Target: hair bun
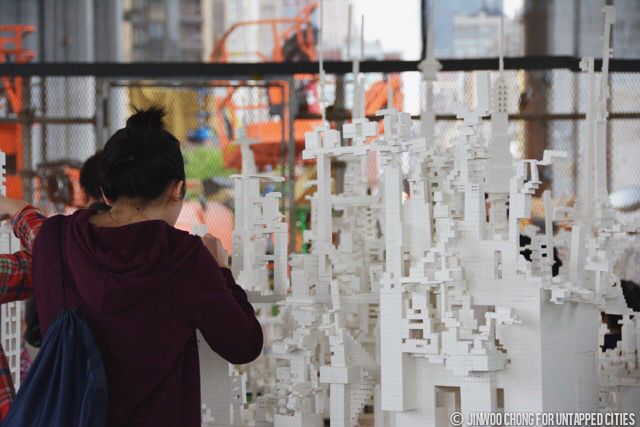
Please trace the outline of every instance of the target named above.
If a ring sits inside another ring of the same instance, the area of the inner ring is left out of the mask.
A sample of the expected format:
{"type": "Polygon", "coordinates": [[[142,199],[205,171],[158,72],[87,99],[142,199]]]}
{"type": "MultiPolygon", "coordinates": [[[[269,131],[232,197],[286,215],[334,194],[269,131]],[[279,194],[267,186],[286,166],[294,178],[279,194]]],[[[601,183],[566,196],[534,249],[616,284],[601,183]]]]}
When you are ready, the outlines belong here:
{"type": "Polygon", "coordinates": [[[164,109],[159,106],[153,106],[149,108],[142,110],[135,108],[135,113],[126,121],[126,128],[131,130],[138,134],[154,134],[164,129],[164,123],[163,119],[166,114],[164,109]]]}
{"type": "Polygon", "coordinates": [[[164,128],[163,118],[166,114],[161,106],[154,106],[147,109],[141,110],[136,108],[134,114],[126,121],[126,127],[118,131],[106,142],[100,167],[100,181],[103,192],[107,199],[114,201],[122,196],[135,199],[154,200],[162,194],[172,182],[185,180],[184,162],[180,148],[180,143],[171,133],[164,128]]]}

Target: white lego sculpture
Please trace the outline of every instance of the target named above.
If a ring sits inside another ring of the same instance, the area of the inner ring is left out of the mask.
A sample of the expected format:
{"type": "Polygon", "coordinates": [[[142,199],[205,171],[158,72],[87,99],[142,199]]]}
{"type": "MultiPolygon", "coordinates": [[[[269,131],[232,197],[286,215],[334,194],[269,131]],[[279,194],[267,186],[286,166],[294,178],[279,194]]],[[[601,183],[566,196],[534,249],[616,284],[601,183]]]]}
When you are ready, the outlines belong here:
{"type": "Polygon", "coordinates": [[[251,301],[256,303],[261,296],[274,295],[277,301],[285,295],[287,284],[287,243],[288,232],[286,224],[283,220],[284,216],[279,212],[280,193],[271,192],[264,196],[260,194],[260,181],[281,182],[283,178],[274,176],[262,175],[251,175],[242,173],[242,175],[232,175],[235,193],[235,226],[233,234],[232,265],[232,270],[238,283],[249,292],[251,301]],[[269,286],[269,263],[273,264],[273,291],[269,286]],[[266,254],[270,242],[273,247],[273,254],[266,254]]]}
{"type": "MultiPolygon", "coordinates": [[[[20,371],[21,365],[20,360],[22,349],[22,332],[23,302],[18,301],[2,304],[0,307],[0,338],[4,352],[8,362],[15,390],[20,387],[20,371]]],[[[4,222],[0,227],[0,253],[6,254],[16,252],[21,250],[21,245],[19,240],[14,235],[11,226],[8,222],[4,222]]],[[[4,152],[0,152],[0,194],[6,195],[5,172],[6,157],[4,152]]]]}
{"type": "Polygon", "coordinates": [[[311,197],[311,229],[304,232],[303,240],[311,246],[310,253],[290,255],[291,274],[287,282],[285,229],[275,195],[260,196],[260,180],[275,178],[256,175],[248,140],[243,139],[243,174],[234,178],[236,193],[236,227],[234,231],[233,268],[238,282],[249,291],[265,329],[265,357],[246,368],[247,390],[255,397],[247,407],[243,397],[244,377],[223,361],[207,356],[215,370],[207,371],[209,387],[218,388],[220,408],[203,400],[203,416],[215,425],[243,425],[289,427],[321,426],[326,418],[335,427],[357,426],[367,404],[373,406],[375,426],[445,426],[452,412],[567,412],[638,411],[640,407],[640,327],[637,315],[627,308],[619,283],[637,245],[638,224],[619,224],[615,219],[606,192],[606,133],[608,86],[609,37],[614,17],[613,7],[605,7],[604,56],[600,95],[596,97],[594,59],[586,58],[582,63],[589,76],[587,138],[581,160],[579,198],[576,207],[555,206],[549,191],[543,191],[544,228],[522,222],[531,218],[531,200],[541,185],[539,170],[565,158],[565,153],[546,150],[542,159],[513,160],[509,149],[506,83],[501,50],[499,72],[491,91],[488,73],[477,73],[477,107],[453,106],[461,125],[446,149],[436,141],[431,91],[440,65],[433,57],[433,29],[426,59],[421,65],[426,101],[421,108],[421,136],[417,137],[410,115],[390,107],[378,112],[385,130],[378,136],[379,125],[365,119],[357,59],[354,63],[354,118],[339,131],[324,120],[324,72],[320,45],[320,93],[323,123],[305,136],[304,159],[317,161],[316,191],[311,197]],[[600,324],[600,312],[621,315],[622,339],[615,350],[598,350],[607,327],[600,324]],[[379,192],[370,191],[367,172],[369,155],[377,156],[381,176],[379,192]],[[344,191],[332,193],[332,159],[345,162],[344,191]],[[558,275],[553,275],[554,247],[566,255],[558,275]],[[264,315],[265,303],[279,303],[280,315],[264,315]],[[491,136],[485,140],[480,123],[490,114],[491,136]],[[272,290],[265,262],[276,264],[272,290]],[[267,255],[266,240],[274,241],[274,255],[267,255]],[[409,173],[403,172],[402,162],[409,158],[409,173]],[[530,244],[521,245],[521,236],[529,237],[530,244]]]}
{"type": "Polygon", "coordinates": [[[260,190],[260,182],[282,182],[284,178],[271,175],[258,175],[253,153],[250,147],[256,142],[246,137],[242,128],[235,143],[241,146],[242,164],[241,174],[230,176],[234,182],[235,202],[235,225],[233,233],[232,271],[238,283],[249,292],[250,300],[257,303],[259,299],[266,303],[269,295],[275,296],[269,300],[278,301],[284,297],[287,285],[287,226],[283,221],[284,217],[279,210],[281,193],[271,192],[262,197],[260,190]],[[273,290],[269,285],[269,264],[273,267],[273,290]],[[273,254],[266,254],[270,242],[273,249],[273,254]]]}
{"type": "MultiPolygon", "coordinates": [[[[623,267],[629,257],[637,253],[638,247],[636,234],[640,231],[640,223],[622,224],[616,221],[608,199],[606,160],[608,101],[610,94],[608,70],[611,53],[610,43],[612,26],[615,21],[615,7],[604,6],[603,56],[599,99],[595,100],[593,58],[585,58],[582,63],[584,71],[589,72],[589,92],[587,144],[583,158],[588,159],[582,178],[584,201],[578,204],[579,216],[582,220],[578,227],[573,227],[571,243],[579,248],[579,253],[572,257],[574,273],[590,288],[595,290],[601,310],[608,314],[621,315],[621,339],[615,349],[600,352],[599,365],[601,412],[634,412],[637,418],[640,414],[640,324],[637,316],[626,304],[620,284],[620,279],[626,279],[623,267]]],[[[603,345],[606,327],[601,327],[600,341],[603,345]]]]}
{"type": "MultiPolygon", "coordinates": [[[[247,292],[250,301],[258,306],[257,312],[264,331],[265,342],[269,343],[279,336],[276,330],[283,317],[269,315],[268,305],[283,300],[288,287],[287,268],[287,228],[279,209],[280,193],[271,192],[263,196],[260,191],[260,182],[282,182],[282,177],[258,174],[250,146],[254,143],[241,132],[236,143],[241,146],[242,162],[242,174],[233,176],[235,195],[235,226],[233,234],[232,271],[236,280],[247,292]],[[273,289],[271,289],[269,271],[273,271],[273,289]],[[273,249],[269,255],[269,245],[273,249]]],[[[228,426],[241,426],[246,424],[249,415],[246,411],[248,381],[252,392],[259,392],[262,387],[268,387],[269,378],[265,378],[273,367],[264,357],[252,364],[249,373],[240,373],[231,365],[209,348],[198,332],[201,381],[201,393],[203,416],[203,425],[228,426]]],[[[192,233],[201,236],[207,232],[206,225],[193,225],[192,233]]]]}

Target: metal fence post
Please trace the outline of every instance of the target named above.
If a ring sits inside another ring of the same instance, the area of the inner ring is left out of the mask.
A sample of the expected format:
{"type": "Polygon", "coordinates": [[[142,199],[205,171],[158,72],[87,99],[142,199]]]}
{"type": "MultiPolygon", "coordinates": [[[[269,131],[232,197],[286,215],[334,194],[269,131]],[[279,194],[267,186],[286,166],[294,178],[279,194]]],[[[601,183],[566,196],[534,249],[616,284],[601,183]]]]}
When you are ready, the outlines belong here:
{"type": "Polygon", "coordinates": [[[105,105],[105,101],[103,81],[102,79],[96,78],[95,85],[95,143],[94,152],[96,152],[103,149],[104,145],[104,127],[105,105]]]}
{"type": "Polygon", "coordinates": [[[289,115],[288,123],[289,129],[289,146],[287,159],[288,167],[287,192],[289,207],[289,252],[294,254],[296,239],[296,224],[297,218],[296,211],[295,188],[295,168],[296,144],[294,130],[294,122],[297,109],[297,105],[295,93],[295,81],[294,76],[287,77],[288,93],[288,104],[289,106],[287,114],[289,115]]]}
{"type": "Polygon", "coordinates": [[[23,162],[22,169],[24,194],[23,195],[25,200],[30,203],[33,202],[33,179],[31,175],[32,169],[32,124],[33,126],[32,115],[33,115],[31,101],[31,83],[32,77],[27,77],[23,79],[23,101],[21,114],[25,116],[26,120],[22,123],[22,138],[23,162]]]}

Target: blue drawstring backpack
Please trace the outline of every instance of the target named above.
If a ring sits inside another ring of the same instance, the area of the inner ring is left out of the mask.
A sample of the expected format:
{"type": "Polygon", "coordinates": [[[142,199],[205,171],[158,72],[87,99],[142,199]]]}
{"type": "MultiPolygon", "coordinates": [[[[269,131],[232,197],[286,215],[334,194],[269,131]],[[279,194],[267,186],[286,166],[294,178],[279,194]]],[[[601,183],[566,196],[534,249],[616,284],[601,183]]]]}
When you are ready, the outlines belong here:
{"type": "MultiPolygon", "coordinates": [[[[102,359],[92,333],[86,321],[77,308],[68,308],[66,292],[62,281],[64,308],[48,329],[40,349],[30,369],[26,378],[22,384],[2,426],[29,427],[101,427],[107,425],[107,384],[102,359]]],[[[58,231],[60,246],[60,256],[61,274],[65,275],[60,224],[58,231]]]]}

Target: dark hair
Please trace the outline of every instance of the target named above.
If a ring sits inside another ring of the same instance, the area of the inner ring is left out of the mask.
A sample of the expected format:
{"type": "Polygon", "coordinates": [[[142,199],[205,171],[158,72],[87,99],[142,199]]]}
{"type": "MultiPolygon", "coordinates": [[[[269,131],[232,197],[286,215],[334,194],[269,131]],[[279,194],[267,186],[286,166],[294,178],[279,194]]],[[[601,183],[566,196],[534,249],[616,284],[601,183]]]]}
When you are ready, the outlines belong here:
{"type": "Polygon", "coordinates": [[[172,182],[185,180],[184,160],[180,148],[180,143],[173,135],[164,128],[163,118],[166,112],[160,107],[154,106],[145,110],[138,110],[127,120],[126,127],[117,131],[107,142],[104,149],[100,166],[100,181],[103,192],[107,199],[115,201],[122,197],[151,201],[156,199],[164,193],[172,182]]]}
{"type": "Polygon", "coordinates": [[[99,178],[99,168],[102,157],[102,151],[98,151],[84,162],[80,172],[80,184],[86,194],[90,197],[97,200],[102,200],[99,178]]]}

